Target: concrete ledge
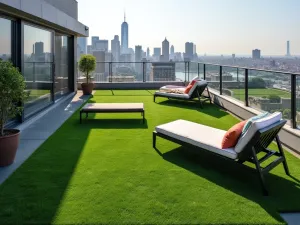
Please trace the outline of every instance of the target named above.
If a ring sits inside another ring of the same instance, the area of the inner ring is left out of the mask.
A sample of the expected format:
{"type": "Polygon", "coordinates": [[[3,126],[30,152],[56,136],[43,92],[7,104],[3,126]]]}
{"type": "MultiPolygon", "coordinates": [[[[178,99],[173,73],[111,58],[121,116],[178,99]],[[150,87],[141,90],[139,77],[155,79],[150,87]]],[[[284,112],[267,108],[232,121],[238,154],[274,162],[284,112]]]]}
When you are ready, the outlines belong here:
{"type": "MultiPolygon", "coordinates": [[[[210,92],[214,103],[224,108],[241,119],[247,119],[254,116],[259,114],[261,111],[254,109],[250,107],[246,107],[243,103],[230,97],[218,94],[218,92],[217,91],[210,88],[210,92]]],[[[298,154],[300,154],[300,130],[298,129],[294,129],[288,124],[284,126],[284,127],[279,134],[281,142],[287,147],[290,149],[294,151],[298,154]]]]}
{"type": "MultiPolygon", "coordinates": [[[[146,89],[152,89],[157,90],[161,87],[166,85],[170,85],[185,86],[184,83],[184,82],[179,81],[175,81],[173,82],[140,82],[120,83],[94,83],[95,87],[94,89],[97,90],[112,90],[110,89],[117,90],[127,90],[146,89]]],[[[78,90],[81,90],[81,83],[77,83],[77,86],[78,90]]]]}

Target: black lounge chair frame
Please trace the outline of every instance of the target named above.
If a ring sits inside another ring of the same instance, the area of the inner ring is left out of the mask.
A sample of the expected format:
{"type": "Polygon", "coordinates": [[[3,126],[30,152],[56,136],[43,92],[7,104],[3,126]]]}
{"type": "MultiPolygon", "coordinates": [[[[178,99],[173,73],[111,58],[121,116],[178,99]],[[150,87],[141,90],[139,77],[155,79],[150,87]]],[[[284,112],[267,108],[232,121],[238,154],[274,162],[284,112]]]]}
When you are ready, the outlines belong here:
{"type": "Polygon", "coordinates": [[[155,92],[153,97],[154,103],[156,99],[156,97],[162,97],[170,99],[175,99],[185,101],[194,101],[196,100],[193,100],[197,98],[196,102],[199,102],[201,107],[203,108],[203,104],[202,103],[206,102],[204,101],[209,101],[211,105],[211,102],[212,104],[210,93],[208,88],[208,84],[205,84],[201,85],[197,85],[197,86],[194,90],[190,97],[191,98],[185,99],[186,98],[181,98],[174,96],[167,96],[160,93],[165,93],[163,92],[155,92]],[[204,96],[203,94],[206,89],[207,95],[208,96],[204,96]],[[202,97],[205,100],[201,100],[202,97]]]}
{"type": "MultiPolygon", "coordinates": [[[[290,174],[285,156],[278,134],[281,129],[285,124],[287,120],[281,120],[280,122],[276,123],[265,128],[257,131],[245,147],[238,155],[237,159],[235,160],[229,158],[210,151],[205,151],[210,153],[229,160],[242,164],[247,161],[254,164],[261,184],[263,195],[268,196],[268,191],[266,187],[265,176],[266,174],[278,165],[282,163],[286,174],[289,176],[290,174]],[[277,156],[277,158],[264,167],[260,165],[272,156],[277,156]],[[279,151],[276,151],[266,148],[275,140],[279,151]],[[257,154],[261,152],[267,153],[258,160],[257,154]]],[[[162,155],[156,147],[156,138],[157,136],[181,145],[188,147],[192,150],[193,149],[199,149],[199,147],[179,140],[164,134],[153,131],[153,147],[162,157],[162,155]]],[[[198,150],[194,152],[199,152],[198,150]]]]}

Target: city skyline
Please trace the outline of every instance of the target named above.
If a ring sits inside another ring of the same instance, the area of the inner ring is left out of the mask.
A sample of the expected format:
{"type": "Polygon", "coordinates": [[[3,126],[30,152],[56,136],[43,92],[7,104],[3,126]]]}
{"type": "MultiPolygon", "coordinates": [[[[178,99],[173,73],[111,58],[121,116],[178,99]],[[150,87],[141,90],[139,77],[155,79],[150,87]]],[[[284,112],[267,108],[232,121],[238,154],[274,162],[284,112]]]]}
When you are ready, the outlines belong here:
{"type": "Polygon", "coordinates": [[[207,1],[189,0],[185,2],[168,0],[161,2],[155,0],[145,3],[133,0],[114,0],[107,2],[100,2],[92,0],[78,0],[79,14],[79,19],[89,26],[90,36],[98,36],[102,39],[106,39],[111,40],[114,35],[121,35],[120,28],[124,15],[124,8],[126,11],[126,20],[130,26],[129,37],[129,47],[133,49],[135,45],[142,45],[146,50],[147,46],[151,49],[161,46],[161,42],[166,36],[169,41],[175,47],[177,52],[184,52],[185,42],[193,42],[197,47],[197,53],[200,55],[218,55],[222,54],[227,55],[236,54],[236,56],[243,55],[251,55],[252,50],[256,48],[262,50],[262,56],[275,55],[285,56],[286,52],[286,41],[290,40],[290,47],[291,55],[300,55],[300,33],[296,26],[299,19],[296,9],[300,7],[300,3],[294,0],[284,1],[273,1],[269,0],[263,1],[256,0],[250,1],[246,1],[230,0],[225,2],[220,0],[207,1]],[[97,20],[94,19],[97,14],[97,20]]]}

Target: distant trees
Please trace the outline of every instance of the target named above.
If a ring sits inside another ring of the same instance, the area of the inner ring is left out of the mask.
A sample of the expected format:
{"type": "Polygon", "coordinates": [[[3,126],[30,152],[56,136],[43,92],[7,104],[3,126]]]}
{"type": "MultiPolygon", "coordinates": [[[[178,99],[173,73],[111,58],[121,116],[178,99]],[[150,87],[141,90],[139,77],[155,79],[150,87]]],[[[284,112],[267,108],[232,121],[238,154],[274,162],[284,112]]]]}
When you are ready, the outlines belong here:
{"type": "Polygon", "coordinates": [[[270,103],[280,103],[281,99],[281,97],[277,95],[269,95],[268,98],[270,101],[270,103]]]}
{"type": "Polygon", "coordinates": [[[251,88],[266,88],[266,84],[264,80],[260,77],[256,77],[252,78],[249,82],[248,87],[251,88]]]}

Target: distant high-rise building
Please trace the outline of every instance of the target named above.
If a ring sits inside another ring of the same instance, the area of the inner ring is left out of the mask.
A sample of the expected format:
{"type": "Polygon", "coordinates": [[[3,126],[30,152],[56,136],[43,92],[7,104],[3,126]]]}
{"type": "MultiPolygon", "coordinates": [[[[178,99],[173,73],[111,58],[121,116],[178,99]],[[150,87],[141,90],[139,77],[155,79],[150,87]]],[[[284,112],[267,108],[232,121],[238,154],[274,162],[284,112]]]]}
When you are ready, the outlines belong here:
{"type": "Polygon", "coordinates": [[[100,40],[96,41],[94,49],[98,51],[103,51],[107,52],[108,50],[108,40],[100,40]]]}
{"type": "Polygon", "coordinates": [[[235,54],[233,52],[232,57],[234,60],[235,58],[235,54]]]}
{"type": "Polygon", "coordinates": [[[87,54],[92,54],[93,49],[92,45],[88,45],[87,48],[87,54]]]}
{"type": "Polygon", "coordinates": [[[154,48],[153,51],[153,56],[159,57],[161,54],[161,48],[154,48]]]}
{"type": "Polygon", "coordinates": [[[185,45],[185,53],[184,58],[187,60],[191,60],[193,59],[194,51],[194,44],[191,42],[186,42],[185,45]]]}
{"type": "Polygon", "coordinates": [[[140,75],[142,72],[142,64],[140,63],[142,59],[142,46],[138,45],[136,46],[135,47],[135,62],[136,62],[135,66],[137,74],[140,75]]]}
{"type": "Polygon", "coordinates": [[[85,37],[79,37],[77,40],[79,46],[80,52],[78,52],[79,55],[83,54],[87,54],[87,38],[85,37]]]}
{"type": "Polygon", "coordinates": [[[119,36],[117,35],[115,35],[113,40],[111,40],[111,50],[113,57],[113,61],[119,61],[120,53],[120,45],[119,36]]]}
{"type": "Polygon", "coordinates": [[[261,57],[261,50],[257,49],[253,50],[252,51],[252,58],[255,59],[260,59],[261,57]]]}
{"type": "Polygon", "coordinates": [[[150,50],[148,46],[147,51],[147,58],[150,58],[150,50]]]}
{"type": "Polygon", "coordinates": [[[169,62],[161,62],[157,63],[152,63],[151,71],[150,76],[150,81],[174,81],[176,80],[175,73],[175,63],[169,62]]]}
{"type": "Polygon", "coordinates": [[[175,52],[173,44],[170,49],[170,54],[173,55],[174,55],[175,52]]]}
{"type": "Polygon", "coordinates": [[[290,51],[290,41],[287,41],[287,54],[285,55],[290,56],[291,56],[290,51]]]}
{"type": "Polygon", "coordinates": [[[193,46],[193,55],[197,54],[196,47],[195,43],[193,46]]]}
{"type": "Polygon", "coordinates": [[[128,49],[129,36],[128,31],[128,23],[126,21],[126,16],[124,13],[124,21],[121,26],[121,50],[122,54],[123,54],[127,53],[128,49]]]}
{"type": "Polygon", "coordinates": [[[173,60],[178,61],[182,61],[182,56],[181,52],[176,52],[175,51],[173,60]]]}
{"type": "Polygon", "coordinates": [[[44,52],[44,43],[42,42],[36,42],[34,46],[35,51],[34,52],[35,55],[42,55],[44,52]]]}
{"type": "MultiPolygon", "coordinates": [[[[98,81],[104,81],[106,79],[105,76],[105,63],[97,63],[96,69],[94,73],[95,80],[98,81]]],[[[93,51],[93,55],[96,57],[96,61],[99,62],[105,62],[105,51],[93,51]]]]}
{"type": "Polygon", "coordinates": [[[91,42],[92,48],[96,49],[95,48],[96,46],[96,42],[99,41],[99,36],[92,36],[91,38],[91,42]]]}
{"type": "Polygon", "coordinates": [[[162,43],[162,49],[163,61],[167,62],[168,60],[169,62],[169,43],[167,39],[165,37],[165,39],[162,43]]]}

